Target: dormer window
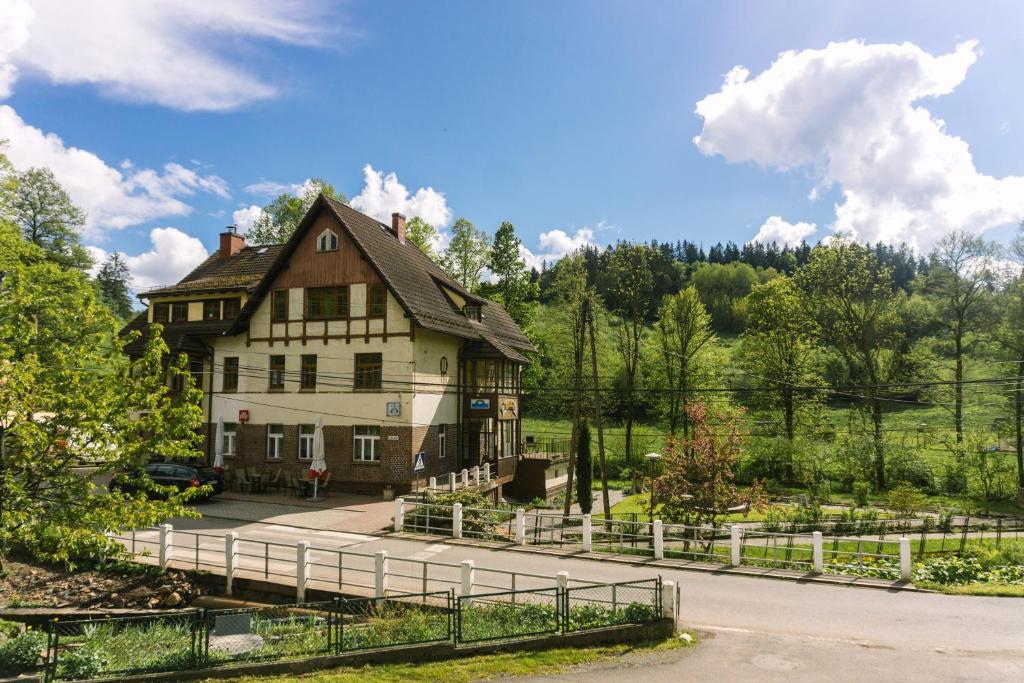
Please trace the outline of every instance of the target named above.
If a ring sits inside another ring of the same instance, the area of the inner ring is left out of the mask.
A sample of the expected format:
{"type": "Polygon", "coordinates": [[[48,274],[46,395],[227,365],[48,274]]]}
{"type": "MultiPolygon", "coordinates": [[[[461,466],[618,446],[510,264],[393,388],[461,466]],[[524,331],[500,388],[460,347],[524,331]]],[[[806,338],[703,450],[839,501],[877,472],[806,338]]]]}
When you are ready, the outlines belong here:
{"type": "Polygon", "coordinates": [[[463,312],[467,319],[477,322],[482,321],[482,305],[475,303],[466,303],[463,308],[463,312]]]}
{"type": "Polygon", "coordinates": [[[338,247],[338,238],[336,234],[329,229],[325,229],[319,236],[317,239],[317,251],[320,252],[335,251],[338,247]]]}

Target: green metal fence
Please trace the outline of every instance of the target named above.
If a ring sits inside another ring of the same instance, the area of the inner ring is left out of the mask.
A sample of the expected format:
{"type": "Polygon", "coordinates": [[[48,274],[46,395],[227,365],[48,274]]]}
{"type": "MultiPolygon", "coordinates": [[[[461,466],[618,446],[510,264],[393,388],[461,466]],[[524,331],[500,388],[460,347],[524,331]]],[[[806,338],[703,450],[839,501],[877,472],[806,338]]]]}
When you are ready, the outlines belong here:
{"type": "Polygon", "coordinates": [[[315,657],[362,650],[441,642],[457,644],[519,639],[568,633],[615,625],[655,621],[661,618],[661,578],[643,581],[499,592],[456,597],[454,590],[384,598],[336,599],[332,601],[221,610],[196,610],[149,616],[48,622],[45,681],[77,680],[198,669],[238,662],[254,662],[315,657]]]}

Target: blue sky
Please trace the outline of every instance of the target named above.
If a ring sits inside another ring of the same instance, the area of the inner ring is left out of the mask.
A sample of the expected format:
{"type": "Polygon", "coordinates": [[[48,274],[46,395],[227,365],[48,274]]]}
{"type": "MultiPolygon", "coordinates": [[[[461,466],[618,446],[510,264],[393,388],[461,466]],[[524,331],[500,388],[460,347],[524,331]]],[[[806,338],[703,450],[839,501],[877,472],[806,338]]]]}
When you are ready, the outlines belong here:
{"type": "Polygon", "coordinates": [[[1004,239],[1024,207],[1024,104],[1019,82],[1019,39],[1024,11],[1019,3],[624,2],[428,3],[404,2],[229,2],[214,12],[199,2],[177,2],[176,17],[114,2],[74,11],[49,1],[0,0],[0,43],[19,46],[0,56],[17,70],[9,76],[0,131],[17,166],[51,162],[93,218],[84,240],[103,251],[124,251],[142,285],[177,276],[208,249],[235,212],[268,201],[267,195],[245,189],[260,182],[291,186],[321,175],[352,198],[364,192],[366,167],[395,175],[413,198],[418,188],[433,188],[417,205],[393,193],[362,204],[379,212],[423,207],[432,216],[465,216],[487,231],[510,219],[534,257],[556,257],[576,243],[638,239],[747,242],[775,215],[769,235],[821,238],[839,226],[867,239],[908,240],[924,250],[948,229],[965,229],[1004,239]],[[750,74],[708,117],[694,113],[698,102],[722,89],[724,75],[741,64],[750,74]],[[84,175],[122,173],[115,196],[105,204],[102,182],[84,175]],[[100,25],[105,11],[127,18],[106,41],[100,25]],[[72,146],[97,157],[110,171],[66,158],[72,146]],[[792,65],[772,70],[783,51],[795,52],[792,65]],[[828,49],[829,42],[863,41],[861,48],[828,49]],[[153,228],[175,228],[160,244],[154,246],[153,228]],[[157,46],[149,26],[161,25],[157,46]],[[978,41],[957,55],[957,45],[978,41]],[[916,119],[920,107],[932,121],[916,119]]]}

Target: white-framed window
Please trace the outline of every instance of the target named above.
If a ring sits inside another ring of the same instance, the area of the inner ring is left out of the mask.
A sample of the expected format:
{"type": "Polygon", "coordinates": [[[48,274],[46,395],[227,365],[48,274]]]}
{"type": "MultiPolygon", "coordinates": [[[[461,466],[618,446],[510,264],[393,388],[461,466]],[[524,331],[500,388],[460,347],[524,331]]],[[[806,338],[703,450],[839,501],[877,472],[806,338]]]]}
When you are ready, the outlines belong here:
{"type": "Polygon", "coordinates": [[[226,456],[231,456],[235,455],[236,432],[236,423],[224,423],[222,443],[222,453],[226,456]]]}
{"type": "Polygon", "coordinates": [[[338,247],[338,238],[336,234],[329,229],[325,229],[319,236],[317,240],[317,251],[321,252],[330,251],[335,251],[338,247]]]}
{"type": "Polygon", "coordinates": [[[299,425],[299,441],[298,460],[312,460],[313,456],[313,437],[315,426],[310,424],[299,425]]]}
{"type": "Polygon", "coordinates": [[[446,425],[443,424],[438,426],[438,446],[439,458],[446,458],[446,425]]]}
{"type": "Polygon", "coordinates": [[[380,462],[380,426],[354,426],[354,435],[353,456],[355,461],[360,462],[380,462]]]}
{"type": "Polygon", "coordinates": [[[269,424],[267,434],[267,459],[281,459],[283,451],[284,429],[283,425],[279,424],[269,424]]]}

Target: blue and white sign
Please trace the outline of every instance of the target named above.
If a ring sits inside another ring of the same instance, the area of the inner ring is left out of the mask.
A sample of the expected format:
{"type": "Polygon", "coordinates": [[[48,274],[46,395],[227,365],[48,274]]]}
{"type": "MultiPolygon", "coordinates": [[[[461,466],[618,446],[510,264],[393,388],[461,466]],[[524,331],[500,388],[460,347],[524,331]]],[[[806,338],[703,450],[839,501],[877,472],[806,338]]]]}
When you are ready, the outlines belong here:
{"type": "Polygon", "coordinates": [[[424,472],[426,468],[425,462],[426,452],[422,451],[416,454],[415,459],[413,470],[414,473],[424,472]]]}
{"type": "Polygon", "coordinates": [[[470,401],[470,410],[490,410],[490,398],[472,398],[470,401]]]}

